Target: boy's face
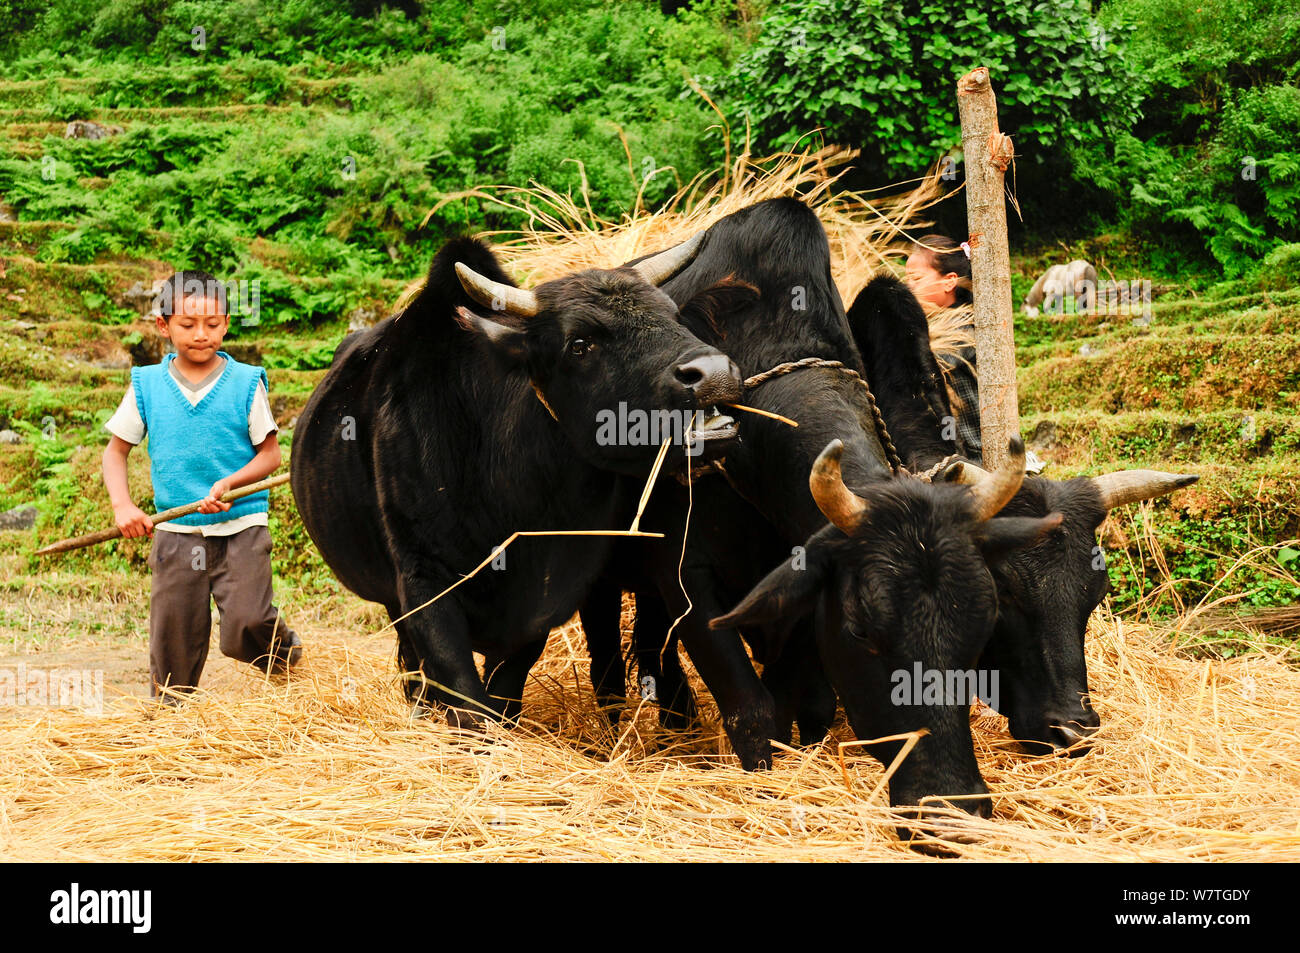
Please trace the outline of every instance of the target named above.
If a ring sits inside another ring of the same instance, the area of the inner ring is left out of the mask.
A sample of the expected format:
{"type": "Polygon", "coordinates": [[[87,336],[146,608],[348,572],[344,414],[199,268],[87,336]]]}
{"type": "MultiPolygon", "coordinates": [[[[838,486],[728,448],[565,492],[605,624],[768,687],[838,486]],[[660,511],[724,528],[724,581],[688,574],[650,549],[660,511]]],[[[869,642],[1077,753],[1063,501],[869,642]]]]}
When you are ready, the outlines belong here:
{"type": "Polygon", "coordinates": [[[158,316],[157,325],[161,334],[172,341],[178,355],[195,364],[205,364],[213,359],[220,347],[224,336],[229,326],[229,319],[218,299],[194,295],[182,298],[171,317],[158,316]]]}

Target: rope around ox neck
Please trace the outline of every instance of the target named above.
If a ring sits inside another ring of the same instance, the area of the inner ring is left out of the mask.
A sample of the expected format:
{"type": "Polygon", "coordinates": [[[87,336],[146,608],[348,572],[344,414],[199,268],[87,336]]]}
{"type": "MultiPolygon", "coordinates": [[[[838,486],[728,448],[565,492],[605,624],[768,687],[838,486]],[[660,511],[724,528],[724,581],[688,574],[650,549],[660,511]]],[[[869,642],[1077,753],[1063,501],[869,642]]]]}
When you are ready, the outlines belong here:
{"type": "Polygon", "coordinates": [[[770,380],[805,368],[816,367],[836,370],[860,384],[871,412],[876,434],[885,452],[888,465],[895,476],[906,473],[870,387],[867,381],[856,371],[844,365],[842,361],[808,357],[796,361],[784,363],[746,379],[743,383],[746,389],[753,389],[770,380]]]}

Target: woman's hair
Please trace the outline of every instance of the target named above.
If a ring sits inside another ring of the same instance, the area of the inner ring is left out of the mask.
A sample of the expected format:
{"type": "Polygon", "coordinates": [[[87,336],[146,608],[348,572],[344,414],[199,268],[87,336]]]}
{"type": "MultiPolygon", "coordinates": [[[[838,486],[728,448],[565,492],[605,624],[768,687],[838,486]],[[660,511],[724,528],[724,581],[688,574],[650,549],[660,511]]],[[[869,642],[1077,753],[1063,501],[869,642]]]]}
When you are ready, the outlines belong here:
{"type": "Polygon", "coordinates": [[[959,278],[954,290],[956,305],[971,304],[973,300],[971,289],[971,265],[969,255],[958,242],[946,236],[938,234],[931,234],[921,237],[914,245],[915,251],[926,256],[932,265],[940,275],[955,273],[959,278]]]}

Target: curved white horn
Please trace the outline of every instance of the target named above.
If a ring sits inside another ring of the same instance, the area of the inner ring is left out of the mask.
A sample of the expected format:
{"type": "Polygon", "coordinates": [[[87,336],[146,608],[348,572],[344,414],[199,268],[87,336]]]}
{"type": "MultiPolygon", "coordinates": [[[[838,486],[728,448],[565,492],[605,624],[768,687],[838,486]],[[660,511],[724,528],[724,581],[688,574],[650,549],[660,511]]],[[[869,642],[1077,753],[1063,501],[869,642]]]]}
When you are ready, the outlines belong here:
{"type": "Polygon", "coordinates": [[[1176,474],[1146,469],[1138,469],[1112,472],[1093,478],[1093,484],[1101,496],[1103,504],[1107,509],[1168,494],[1196,482],[1200,476],[1191,474],[1176,474]]]}
{"type": "Polygon", "coordinates": [[[943,482],[956,483],[964,485],[975,485],[991,475],[975,464],[963,460],[959,460],[952,463],[940,473],[938,479],[931,482],[943,482]]]}
{"type": "Polygon", "coordinates": [[[852,535],[865,517],[868,510],[867,502],[852,492],[843,481],[840,463],[844,448],[842,441],[835,439],[819,455],[812,468],[809,480],[810,489],[815,502],[825,517],[844,533],[852,535]]]}
{"type": "Polygon", "coordinates": [[[465,291],[480,304],[497,311],[501,311],[525,317],[531,317],[538,313],[539,306],[535,296],[532,292],[486,278],[463,263],[457,262],[455,268],[458,277],[465,291]]]}
{"type": "Polygon", "coordinates": [[[631,266],[649,283],[656,286],[661,285],[694,258],[703,239],[704,232],[699,232],[689,240],[631,266]]]}
{"type": "Polygon", "coordinates": [[[1013,437],[1009,444],[1007,462],[992,474],[968,464],[964,465],[961,482],[966,482],[968,474],[979,481],[971,484],[976,503],[976,516],[979,521],[988,520],[998,513],[1015,495],[1022,485],[1025,473],[1025,447],[1019,437],[1013,437]]]}

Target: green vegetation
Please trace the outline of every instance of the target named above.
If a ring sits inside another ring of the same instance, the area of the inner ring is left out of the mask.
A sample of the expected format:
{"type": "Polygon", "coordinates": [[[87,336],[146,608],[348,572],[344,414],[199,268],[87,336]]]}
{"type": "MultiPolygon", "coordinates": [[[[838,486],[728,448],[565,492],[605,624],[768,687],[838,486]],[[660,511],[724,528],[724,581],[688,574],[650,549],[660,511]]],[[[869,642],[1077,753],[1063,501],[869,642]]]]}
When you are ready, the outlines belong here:
{"type": "MultiPolygon", "coordinates": [[[[1117,607],[1164,618],[1208,596],[1262,608],[1300,601],[1294,540],[1300,535],[1300,87],[1300,20],[1284,0],[1208,1],[1193,7],[1162,0],[1045,4],[1008,0],[965,10],[930,2],[705,0],[670,18],[653,3],[409,0],[403,3],[227,0],[1,0],[0,78],[0,426],[17,430],[24,442],[0,447],[0,509],[35,501],[42,511],[36,534],[0,536],[0,551],[32,573],[48,571],[27,555],[40,543],[102,527],[109,516],[98,472],[104,422],[123,392],[130,360],[156,359],[156,335],[137,291],[177,266],[259,281],[261,323],[233,327],[228,341],[271,370],[273,411],[287,426],[300,410],[354,316],[383,315],[448,235],[521,225],[519,213],[461,193],[485,184],[546,184],[613,222],[639,204],[652,207],[724,158],[722,121],[738,141],[747,128],[760,150],[812,133],[864,149],[854,184],[873,186],[916,176],[959,144],[953,80],[976,64],[992,67],[1004,126],[1018,144],[1015,184],[1029,231],[1013,250],[1013,288],[1018,301],[1047,263],[1084,256],[1107,275],[1152,278],[1157,294],[1149,324],[1106,313],[1016,320],[1024,433],[1050,421],[1057,437],[1040,451],[1056,476],[1147,466],[1202,473],[1200,484],[1165,501],[1116,513],[1102,533],[1117,607]],[[121,128],[105,139],[64,138],[64,125],[78,119],[121,128]]],[[[271,506],[277,572],[306,598],[334,599],[339,590],[280,492],[271,506]]],[[[64,559],[59,585],[91,571],[144,571],[145,546],[121,541],[64,559]]],[[[1211,632],[1197,638],[1217,652],[1239,643],[1211,632]]],[[[147,461],[134,454],[132,486],[147,486],[147,461]]]]}
{"type": "Polygon", "coordinates": [[[0,164],[0,193],[24,221],[63,221],[76,227],[49,235],[34,251],[38,262],[84,264],[131,251],[262,283],[262,306],[274,322],[311,326],[386,300],[383,282],[394,275],[415,278],[449,233],[520,224],[520,215],[474,200],[451,202],[425,220],[440,199],[488,182],[526,185],[535,180],[582,197],[598,215],[615,219],[638,203],[659,203],[712,162],[720,141],[714,112],[689,86],[693,72],[725,70],[752,27],[723,3],[706,4],[686,16],[667,20],[650,5],[430,3],[416,20],[386,9],[373,17],[339,14],[335,4],[153,3],[118,0],[99,11],[69,1],[27,10],[31,32],[15,41],[17,58],[0,84],[0,115],[11,121],[0,164]],[[99,140],[61,138],[63,122],[86,118],[123,126],[123,134],[99,140]],[[192,49],[189,24],[206,24],[205,48],[192,49]],[[305,289],[299,275],[332,277],[326,288],[305,289]]]}
{"type": "Polygon", "coordinates": [[[1131,32],[1126,54],[1140,97],[1140,121],[1132,128],[1116,127],[1112,136],[1083,144],[1074,152],[1081,175],[1114,197],[1120,221],[1139,233],[1164,236],[1173,253],[1190,248],[1208,252],[1229,278],[1250,273],[1278,242],[1300,240],[1300,19],[1294,4],[1285,0],[1209,0],[1192,5],[1169,0],[1113,0],[1107,12],[1131,32]]]}
{"type": "Polygon", "coordinates": [[[1015,132],[1018,149],[1043,164],[1061,156],[1063,148],[1103,135],[1107,127],[1132,113],[1136,103],[1118,37],[1107,36],[1084,0],[1044,4],[1023,0],[1000,0],[962,8],[934,0],[882,4],[874,0],[813,0],[783,4],[765,21],[761,40],[738,62],[724,84],[725,100],[753,118],[765,142],[788,147],[814,128],[823,127],[828,141],[851,143],[864,149],[864,171],[876,184],[914,177],[942,155],[959,148],[961,133],[954,101],[956,78],[982,64],[996,81],[1001,126],[1015,132]]]}
{"type": "Polygon", "coordinates": [[[1109,0],[1097,14],[1086,0],[1046,4],[1020,0],[999,0],[963,9],[930,0],[884,4],[871,0],[794,0],[774,7],[756,44],[713,84],[725,110],[752,118],[760,143],[784,146],[821,127],[827,140],[862,147],[861,182],[872,186],[916,176],[945,153],[960,158],[960,133],[954,101],[954,79],[980,64],[990,67],[999,101],[1000,124],[1015,140],[1018,156],[1014,183],[1030,235],[1073,236],[1115,224],[1152,248],[1146,267],[1160,277],[1202,271],[1232,278],[1261,273],[1260,260],[1280,243],[1300,241],[1300,16],[1291,0],[1210,0],[1192,5],[1173,0],[1109,0]]]}

